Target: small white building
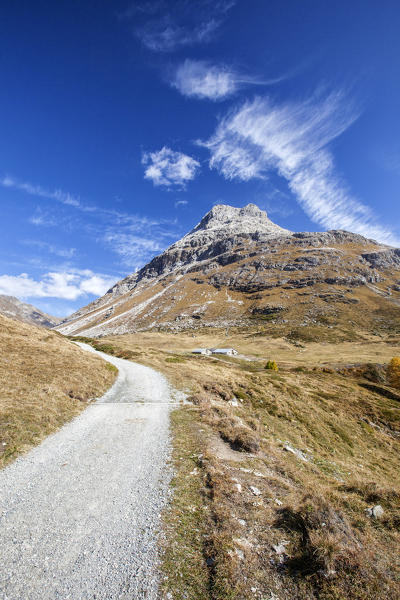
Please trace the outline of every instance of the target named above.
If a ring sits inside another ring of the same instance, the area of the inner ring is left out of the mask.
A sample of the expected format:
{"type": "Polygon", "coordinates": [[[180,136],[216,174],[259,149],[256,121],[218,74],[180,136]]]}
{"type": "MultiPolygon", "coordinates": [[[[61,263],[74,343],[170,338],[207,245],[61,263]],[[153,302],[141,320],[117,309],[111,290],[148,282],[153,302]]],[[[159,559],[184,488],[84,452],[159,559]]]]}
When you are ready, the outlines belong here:
{"type": "Polygon", "coordinates": [[[211,350],[210,350],[206,348],[199,348],[192,350],[193,355],[194,354],[211,355],[211,350]]]}
{"type": "Polygon", "coordinates": [[[232,348],[213,348],[215,349],[211,349],[211,353],[214,354],[220,354],[224,355],[233,356],[238,354],[237,350],[236,350],[232,348]]]}

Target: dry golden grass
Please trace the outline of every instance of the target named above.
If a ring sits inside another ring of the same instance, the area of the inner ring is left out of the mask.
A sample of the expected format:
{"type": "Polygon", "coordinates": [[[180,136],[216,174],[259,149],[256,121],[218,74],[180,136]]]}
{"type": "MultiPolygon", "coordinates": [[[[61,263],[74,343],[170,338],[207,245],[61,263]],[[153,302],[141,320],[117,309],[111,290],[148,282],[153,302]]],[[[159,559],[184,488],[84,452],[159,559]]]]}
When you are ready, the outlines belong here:
{"type": "MultiPolygon", "coordinates": [[[[206,561],[208,592],[199,596],[215,600],[275,597],[279,599],[370,600],[399,598],[400,567],[397,550],[400,544],[400,487],[398,478],[400,441],[400,407],[396,392],[390,393],[390,386],[370,385],[364,376],[375,373],[374,368],[343,369],[343,375],[335,367],[361,363],[387,363],[398,352],[396,340],[331,344],[311,343],[300,349],[284,339],[270,340],[249,332],[225,334],[219,331],[192,335],[144,333],[108,338],[102,342],[133,353],[132,358],[163,371],[174,384],[190,393],[193,404],[177,411],[174,424],[175,470],[175,497],[166,519],[176,526],[167,528],[167,546],[175,548],[186,544],[194,554],[191,560],[200,567],[206,561]],[[224,360],[191,355],[187,352],[193,347],[216,345],[233,346],[256,361],[233,358],[224,360]],[[383,519],[375,520],[368,517],[365,510],[379,503],[384,509],[383,519]],[[193,543],[193,519],[184,510],[195,505],[198,536],[193,543]],[[267,359],[278,361],[279,372],[264,369],[267,359]]],[[[165,581],[165,593],[170,591],[174,597],[197,598],[193,582],[184,564],[184,557],[177,552],[167,555],[166,574],[174,561],[174,575],[165,581]],[[186,576],[178,577],[182,568],[186,576]]],[[[376,367],[377,375],[386,370],[376,367]]]]}
{"type": "Polygon", "coordinates": [[[115,342],[118,346],[135,351],[141,356],[145,355],[161,364],[165,360],[159,361],[158,356],[160,352],[167,352],[173,355],[181,356],[198,347],[235,347],[239,353],[256,360],[275,360],[279,366],[286,363],[293,366],[304,365],[310,365],[368,363],[388,363],[393,356],[399,353],[400,343],[400,336],[385,339],[372,335],[367,336],[362,335],[355,341],[329,343],[325,342],[297,342],[291,341],[284,337],[277,338],[271,337],[261,329],[257,328],[244,330],[233,328],[228,330],[217,329],[198,330],[194,332],[166,333],[158,332],[142,332],[120,336],[107,336],[103,341],[115,342]]]}
{"type": "Polygon", "coordinates": [[[115,372],[100,358],[86,353],[58,333],[17,322],[0,315],[0,465],[5,465],[21,453],[36,445],[47,435],[53,432],[84,409],[90,400],[100,396],[108,389],[115,379],[115,372]]]}
{"type": "Polygon", "coordinates": [[[171,431],[174,439],[173,456],[175,475],[172,481],[172,488],[175,492],[174,499],[174,509],[166,512],[164,522],[164,533],[161,546],[165,577],[161,586],[166,595],[171,589],[175,592],[173,598],[185,598],[189,600],[209,600],[209,576],[204,547],[208,534],[207,510],[206,499],[203,493],[203,481],[199,475],[202,471],[202,459],[205,448],[203,434],[199,430],[198,423],[189,410],[185,411],[177,410],[171,414],[171,431]]]}

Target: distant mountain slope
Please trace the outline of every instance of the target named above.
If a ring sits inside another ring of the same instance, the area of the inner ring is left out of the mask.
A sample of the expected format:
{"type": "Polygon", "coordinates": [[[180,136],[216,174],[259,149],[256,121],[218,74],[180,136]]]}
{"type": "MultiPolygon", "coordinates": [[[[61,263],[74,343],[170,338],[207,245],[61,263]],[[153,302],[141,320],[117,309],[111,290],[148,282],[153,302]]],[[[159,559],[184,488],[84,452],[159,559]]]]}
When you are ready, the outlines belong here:
{"type": "Polygon", "coordinates": [[[400,250],[383,245],[356,234],[343,231],[331,231],[319,233],[293,233],[276,225],[256,205],[250,204],[241,209],[223,205],[215,206],[193,230],[137,272],[117,283],[102,297],[78,311],[56,328],[63,333],[96,336],[125,333],[154,328],[177,330],[210,326],[270,324],[287,328],[320,325],[326,328],[355,326],[371,330],[396,322],[400,326],[400,250]]]}
{"type": "Polygon", "coordinates": [[[4,295],[0,295],[0,313],[7,317],[12,318],[31,324],[49,328],[53,327],[61,322],[61,319],[48,315],[32,305],[22,302],[15,297],[4,295]]]}

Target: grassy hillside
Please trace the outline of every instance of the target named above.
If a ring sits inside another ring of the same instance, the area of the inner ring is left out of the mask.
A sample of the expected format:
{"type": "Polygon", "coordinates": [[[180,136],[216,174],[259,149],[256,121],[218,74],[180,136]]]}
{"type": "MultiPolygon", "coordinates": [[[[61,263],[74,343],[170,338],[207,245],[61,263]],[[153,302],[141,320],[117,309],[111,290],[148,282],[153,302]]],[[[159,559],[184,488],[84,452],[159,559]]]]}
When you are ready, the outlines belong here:
{"type": "Polygon", "coordinates": [[[367,600],[399,597],[400,567],[397,549],[400,542],[400,487],[398,478],[400,441],[400,393],[386,377],[385,363],[400,353],[399,340],[394,335],[384,341],[378,338],[333,344],[278,339],[272,341],[257,332],[234,332],[226,339],[224,331],[212,331],[194,339],[191,334],[165,335],[147,333],[109,338],[96,341],[109,351],[149,364],[160,370],[189,395],[190,403],[172,413],[175,474],[173,503],[165,516],[164,597],[204,600],[286,599],[367,600]],[[188,354],[190,347],[221,345],[235,345],[247,358],[216,359],[188,354]],[[279,372],[264,369],[268,359],[277,360],[279,372]],[[368,510],[380,505],[384,512],[376,518],[369,516],[368,510]]]}
{"type": "Polygon", "coordinates": [[[84,352],[60,334],[12,320],[0,315],[0,466],[5,465],[21,453],[36,445],[47,435],[53,432],[84,409],[90,400],[103,394],[115,379],[115,370],[101,359],[84,352]]]}

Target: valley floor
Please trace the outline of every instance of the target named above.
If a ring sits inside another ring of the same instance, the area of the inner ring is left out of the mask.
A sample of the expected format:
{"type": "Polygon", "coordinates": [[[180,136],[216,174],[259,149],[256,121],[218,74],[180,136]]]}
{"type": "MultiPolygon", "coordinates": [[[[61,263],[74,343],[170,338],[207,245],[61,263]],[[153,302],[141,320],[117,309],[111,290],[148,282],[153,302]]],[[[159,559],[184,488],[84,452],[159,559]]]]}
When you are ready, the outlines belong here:
{"type": "MultiPolygon", "coordinates": [[[[121,376],[106,395],[24,457],[0,472],[1,495],[4,513],[1,544],[5,552],[1,589],[7,598],[79,598],[84,590],[85,598],[161,598],[165,600],[396,600],[400,595],[400,485],[398,480],[400,447],[400,372],[396,381],[388,375],[386,364],[400,353],[400,337],[361,334],[354,342],[320,342],[286,337],[270,338],[262,329],[240,330],[235,328],[181,333],[151,332],[88,340],[95,349],[105,352],[121,376]],[[194,347],[236,347],[237,358],[191,355],[194,347]],[[162,517],[161,576],[157,561],[157,535],[170,481],[173,493],[162,517]],[[171,397],[171,384],[186,395],[186,401],[179,404],[171,397]],[[265,369],[267,361],[276,361],[279,370],[265,369]],[[172,455],[167,443],[172,433],[172,455]],[[124,358],[145,366],[118,360],[124,358]]],[[[2,331],[10,352],[3,353],[4,399],[11,427],[3,428],[16,448],[7,460],[41,439],[81,409],[84,400],[115,376],[94,353],[89,355],[58,334],[24,327],[20,331],[2,331]],[[15,365],[8,379],[7,364],[15,365]],[[51,378],[52,386],[43,386],[51,378]]]]}

